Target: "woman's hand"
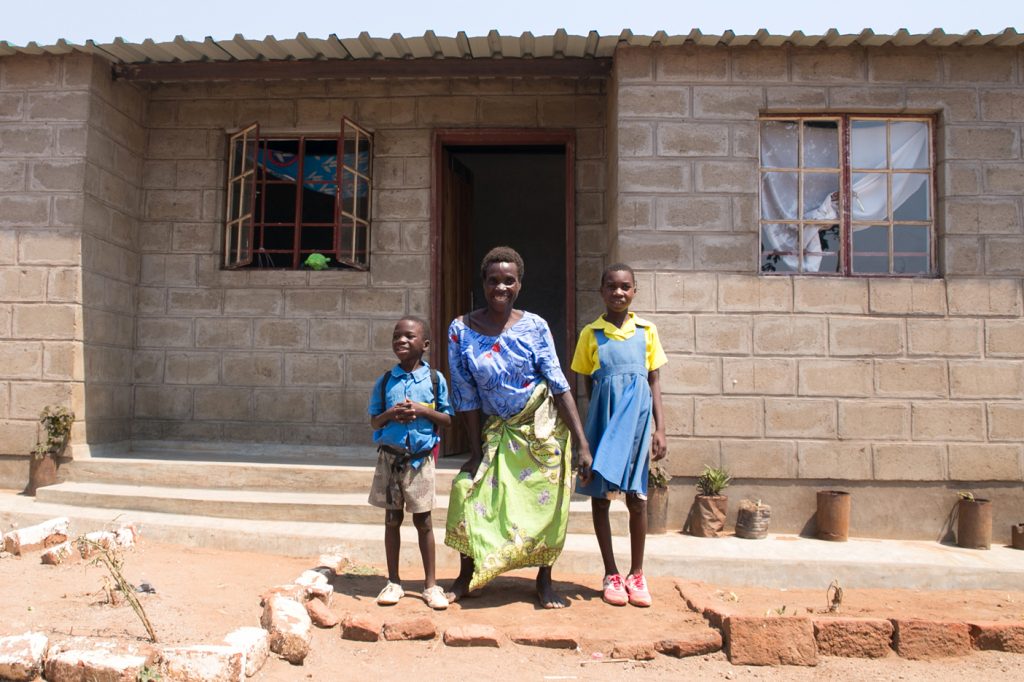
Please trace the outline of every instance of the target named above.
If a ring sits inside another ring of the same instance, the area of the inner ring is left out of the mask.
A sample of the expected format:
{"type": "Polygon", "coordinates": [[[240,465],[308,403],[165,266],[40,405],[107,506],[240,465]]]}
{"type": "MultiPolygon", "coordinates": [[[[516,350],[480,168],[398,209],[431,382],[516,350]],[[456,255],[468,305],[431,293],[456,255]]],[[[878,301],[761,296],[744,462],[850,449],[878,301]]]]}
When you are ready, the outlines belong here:
{"type": "Polygon", "coordinates": [[[652,461],[659,461],[666,457],[667,453],[667,440],[664,431],[656,430],[653,435],[652,442],[652,453],[651,457],[652,461]]]}
{"type": "Polygon", "coordinates": [[[576,462],[579,477],[583,485],[588,485],[592,477],[592,469],[593,459],[587,442],[584,440],[576,443],[576,462]]]}
{"type": "Polygon", "coordinates": [[[463,465],[458,472],[468,474],[471,478],[475,478],[478,469],[481,463],[482,459],[481,457],[471,456],[463,465]]]}

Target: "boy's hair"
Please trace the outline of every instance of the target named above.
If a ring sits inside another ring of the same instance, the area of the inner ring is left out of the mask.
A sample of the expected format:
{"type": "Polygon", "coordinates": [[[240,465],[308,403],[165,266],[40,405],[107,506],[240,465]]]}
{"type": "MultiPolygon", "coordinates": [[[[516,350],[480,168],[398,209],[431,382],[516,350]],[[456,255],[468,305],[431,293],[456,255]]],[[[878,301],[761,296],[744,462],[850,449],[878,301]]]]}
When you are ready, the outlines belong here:
{"type": "Polygon", "coordinates": [[[410,321],[415,323],[420,326],[424,340],[429,341],[431,340],[431,332],[429,324],[427,321],[419,317],[412,315],[405,315],[397,322],[410,321]]]}
{"type": "Polygon", "coordinates": [[[507,246],[497,246],[488,251],[482,259],[480,268],[481,280],[485,279],[487,270],[491,264],[507,262],[515,264],[518,270],[518,278],[522,280],[525,273],[525,267],[523,259],[515,249],[507,246]]]}
{"type": "Polygon", "coordinates": [[[609,265],[602,271],[599,286],[603,287],[605,277],[611,273],[616,272],[628,272],[633,280],[635,286],[636,281],[636,276],[632,266],[622,262],[609,265]]]}

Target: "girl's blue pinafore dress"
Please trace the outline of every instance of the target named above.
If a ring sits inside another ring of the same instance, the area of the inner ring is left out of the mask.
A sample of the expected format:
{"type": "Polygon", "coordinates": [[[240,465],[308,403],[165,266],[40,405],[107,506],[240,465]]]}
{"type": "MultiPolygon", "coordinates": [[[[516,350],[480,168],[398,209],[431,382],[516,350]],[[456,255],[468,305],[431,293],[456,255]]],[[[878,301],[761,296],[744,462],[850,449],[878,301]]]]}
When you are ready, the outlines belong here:
{"type": "Polygon", "coordinates": [[[600,330],[593,330],[598,347],[599,368],[592,375],[593,383],[585,432],[594,460],[592,481],[584,486],[577,481],[577,492],[592,497],[606,497],[610,491],[647,494],[652,420],[652,395],[648,381],[646,357],[646,328],[637,324],[636,332],[627,340],[611,340],[600,330]]]}

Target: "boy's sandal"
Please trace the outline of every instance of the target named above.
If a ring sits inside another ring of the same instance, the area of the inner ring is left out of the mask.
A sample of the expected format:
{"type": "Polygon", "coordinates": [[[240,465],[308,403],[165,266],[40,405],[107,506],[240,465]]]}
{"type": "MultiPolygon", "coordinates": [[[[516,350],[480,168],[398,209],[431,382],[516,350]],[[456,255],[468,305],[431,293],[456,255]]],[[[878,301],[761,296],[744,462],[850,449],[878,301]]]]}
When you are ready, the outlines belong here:
{"type": "Polygon", "coordinates": [[[422,593],[422,597],[427,605],[434,610],[444,610],[448,608],[449,603],[442,588],[438,584],[426,589],[422,593]]]}
{"type": "Polygon", "coordinates": [[[404,590],[400,584],[389,581],[377,596],[376,601],[377,605],[396,605],[404,595],[404,590]]]}

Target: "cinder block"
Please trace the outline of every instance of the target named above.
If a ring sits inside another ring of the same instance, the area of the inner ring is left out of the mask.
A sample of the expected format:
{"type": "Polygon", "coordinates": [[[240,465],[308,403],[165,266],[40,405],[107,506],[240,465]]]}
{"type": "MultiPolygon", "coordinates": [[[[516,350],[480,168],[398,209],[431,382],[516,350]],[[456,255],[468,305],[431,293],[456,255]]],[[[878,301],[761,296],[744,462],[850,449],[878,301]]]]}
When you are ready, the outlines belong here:
{"type": "Polygon", "coordinates": [[[827,342],[826,319],[822,317],[759,316],[754,318],[754,353],[760,355],[825,355],[827,342]]]}
{"type": "Polygon", "coordinates": [[[986,360],[984,361],[950,361],[950,395],[954,398],[974,399],[981,398],[1024,398],[1024,361],[1012,360],[986,360]]]}
{"type": "Polygon", "coordinates": [[[894,319],[852,318],[832,317],[829,321],[830,336],[829,349],[832,356],[868,356],[873,357],[889,355],[902,355],[904,348],[904,338],[903,321],[894,319]]]}
{"type": "Polygon", "coordinates": [[[35,191],[58,191],[71,192],[83,190],[85,178],[85,162],[80,159],[71,159],[67,160],[58,160],[36,161],[30,164],[31,173],[29,181],[29,189],[35,191]]]}
{"type": "Polygon", "coordinates": [[[424,97],[416,99],[416,121],[422,126],[449,125],[458,125],[475,123],[477,118],[477,101],[475,97],[457,96],[450,95],[443,97],[424,97]]]}
{"type": "MultiPolygon", "coordinates": [[[[730,214],[730,200],[725,197],[686,196],[684,197],[660,197],[656,199],[656,228],[662,230],[709,231],[731,230],[732,226],[730,214]]],[[[622,225],[620,209],[620,226],[622,225]]]]}
{"type": "Polygon", "coordinates": [[[875,360],[875,382],[877,394],[881,396],[896,397],[947,397],[949,393],[947,366],[945,360],[875,360]]]}
{"type": "Polygon", "coordinates": [[[832,107],[850,109],[858,107],[865,111],[877,111],[888,113],[895,109],[904,107],[904,89],[897,87],[885,87],[877,85],[869,86],[837,87],[829,87],[829,102],[832,107]]]}
{"type": "Polygon", "coordinates": [[[980,93],[981,103],[982,119],[997,122],[1020,120],[1024,115],[1024,96],[1016,89],[986,89],[980,93]]]}
{"type": "Polygon", "coordinates": [[[839,412],[838,431],[839,438],[846,440],[862,439],[867,440],[909,440],[911,431],[911,412],[909,403],[874,401],[839,401],[838,408],[839,412]]]}
{"type": "Polygon", "coordinates": [[[983,165],[984,188],[991,194],[1002,195],[1006,194],[1017,195],[1024,191],[1024,170],[1020,163],[993,163],[983,165]]]}
{"type": "Polygon", "coordinates": [[[700,160],[694,162],[695,186],[697,192],[747,193],[757,184],[757,163],[755,159],[733,161],[708,161],[700,160]]]}
{"type": "Polygon", "coordinates": [[[188,419],[192,413],[192,392],[189,388],[165,386],[136,386],[134,393],[134,410],[133,415],[138,418],[169,419],[188,419]]]}
{"type": "Polygon", "coordinates": [[[315,419],[316,423],[333,424],[344,423],[365,425],[369,418],[368,413],[369,391],[361,389],[356,391],[336,390],[319,390],[315,392],[315,419]]]}
{"type": "Polygon", "coordinates": [[[912,434],[914,440],[937,441],[985,441],[984,419],[985,415],[985,406],[981,403],[926,401],[912,403],[912,434]]]}
{"type": "Polygon", "coordinates": [[[976,276],[984,274],[984,268],[981,241],[976,237],[967,237],[947,236],[940,245],[942,261],[945,265],[944,270],[946,275],[965,276],[976,276]]]}
{"type": "Polygon", "coordinates": [[[0,367],[4,367],[3,372],[5,379],[39,379],[42,375],[43,344],[39,342],[6,342],[0,346],[0,367]]]}
{"type": "Polygon", "coordinates": [[[70,265],[77,266],[82,263],[82,237],[73,231],[57,230],[45,231],[21,231],[19,241],[18,262],[23,265],[70,265]]]}
{"type": "Polygon", "coordinates": [[[225,385],[254,386],[277,386],[282,384],[282,358],[280,354],[274,353],[225,353],[223,357],[223,381],[225,385]]]}
{"type": "Polygon", "coordinates": [[[375,192],[375,203],[374,207],[375,217],[384,220],[423,220],[429,218],[429,209],[430,201],[429,190],[418,188],[416,189],[405,189],[383,190],[375,192]]]}
{"type": "Polygon", "coordinates": [[[82,334],[82,312],[80,306],[72,304],[13,304],[11,308],[12,316],[12,330],[15,337],[23,339],[71,339],[80,338],[82,334]]]}
{"type": "Polygon", "coordinates": [[[0,442],[5,443],[5,448],[13,452],[30,452],[36,443],[38,413],[24,419],[0,419],[0,442]]]}
{"type": "Polygon", "coordinates": [[[951,443],[948,447],[949,479],[961,481],[1020,481],[1022,476],[1021,467],[1021,455],[1024,450],[1024,446],[1016,444],[951,443]]]}
{"type": "Polygon", "coordinates": [[[929,109],[942,111],[943,120],[954,122],[970,121],[978,119],[977,91],[973,88],[956,89],[952,88],[926,88],[908,87],[906,91],[907,107],[915,109],[929,109]]]}
{"type": "Polygon", "coordinates": [[[214,319],[196,319],[195,346],[201,348],[247,348],[252,346],[252,323],[249,319],[225,318],[214,319]]]}
{"type": "Polygon", "coordinates": [[[694,117],[702,119],[722,119],[755,120],[759,111],[764,108],[764,95],[761,88],[726,86],[694,86],[693,91],[693,105],[694,117]]]}
{"type": "Polygon", "coordinates": [[[897,82],[901,84],[912,82],[938,82],[941,77],[941,53],[937,50],[918,50],[910,51],[897,48],[881,48],[868,52],[868,77],[871,82],[897,82]]]}
{"type": "Polygon", "coordinates": [[[194,420],[252,420],[251,395],[251,390],[243,388],[209,387],[197,387],[195,391],[195,408],[194,420]]]}
{"type": "Polygon", "coordinates": [[[787,277],[761,277],[754,275],[731,275],[723,274],[718,277],[718,310],[722,312],[786,312],[792,310],[792,279],[787,277]]]}
{"type": "Polygon", "coordinates": [[[910,355],[931,356],[956,356],[981,357],[982,324],[981,320],[952,318],[940,320],[907,320],[908,350],[910,355]]]}
{"type": "MultiPolygon", "coordinates": [[[[56,268],[50,267],[47,272],[46,295],[46,301],[51,302],[82,303],[82,271],[77,268],[56,268]]],[[[130,303],[130,295],[131,289],[126,285],[122,285],[122,290],[127,292],[126,298],[130,303]]],[[[127,306],[121,306],[121,309],[131,309],[127,306]]]]}
{"type": "Polygon", "coordinates": [[[734,477],[745,479],[796,479],[798,468],[796,443],[792,441],[783,441],[762,439],[736,440],[723,439],[720,444],[722,466],[734,477]]]}
{"type": "Polygon", "coordinates": [[[665,393],[662,398],[663,406],[663,416],[666,434],[672,436],[687,436],[693,433],[694,398],[690,396],[675,395],[665,393]]]}
{"type": "Polygon", "coordinates": [[[268,317],[280,315],[284,308],[283,291],[271,289],[225,289],[224,293],[224,311],[226,315],[252,315],[268,317]]]}
{"type": "Polygon", "coordinates": [[[259,421],[283,422],[313,422],[313,396],[304,390],[255,390],[254,394],[255,408],[255,419],[259,421]]]}
{"type": "Polygon", "coordinates": [[[722,393],[722,384],[721,363],[719,359],[715,358],[672,356],[667,364],[660,369],[660,380],[663,390],[670,393],[695,394],[708,394],[717,395],[722,393]]]}
{"type": "Polygon", "coordinates": [[[946,286],[944,280],[895,279],[873,278],[869,280],[870,304],[870,313],[905,315],[944,315],[946,311],[946,286]]]}
{"type": "Polygon", "coordinates": [[[6,57],[3,66],[4,84],[8,89],[55,87],[60,84],[60,76],[61,58],[53,55],[31,55],[18,54],[6,57]]]}
{"type": "Polygon", "coordinates": [[[168,312],[172,314],[215,315],[221,314],[222,291],[213,289],[169,289],[168,294],[168,312]]]}
{"type": "Polygon", "coordinates": [[[186,353],[168,352],[166,355],[164,380],[170,384],[217,384],[219,380],[220,357],[219,353],[199,352],[190,352],[186,353]]]}
{"type": "MultiPolygon", "coordinates": [[[[655,325],[658,331],[659,337],[666,353],[689,353],[695,350],[695,341],[694,320],[692,315],[678,313],[672,314],[656,314],[644,313],[642,317],[655,325]]],[[[390,348],[391,329],[388,329],[388,348],[390,348]]],[[[591,318],[587,317],[585,323],[589,323],[591,318]]]]}
{"type": "Polygon", "coordinates": [[[723,358],[723,386],[725,394],[784,395],[794,395],[797,391],[797,364],[795,360],[785,359],[769,359],[723,358]]]}
{"type": "Polygon", "coordinates": [[[256,319],[254,323],[254,347],[261,348],[277,348],[300,349],[305,348],[307,344],[307,320],[299,319],[256,319]]]}
{"type": "MultiPolygon", "coordinates": [[[[356,319],[335,320],[309,319],[309,345],[311,349],[330,350],[369,350],[369,321],[356,319]]],[[[387,336],[389,341],[394,324],[389,322],[387,326],[387,336]]],[[[390,349],[390,343],[385,347],[390,349]]]]}
{"type": "Polygon", "coordinates": [[[764,429],[764,406],[761,398],[730,398],[702,397],[695,400],[694,434],[698,436],[754,437],[760,437],[764,429]]]}
{"type": "Polygon", "coordinates": [[[714,312],[717,295],[717,283],[714,275],[697,273],[685,274],[656,273],[655,278],[655,293],[658,312],[714,312]]]}
{"type": "Polygon", "coordinates": [[[765,403],[765,435],[771,437],[830,438],[836,437],[836,406],[833,400],[766,398],[765,403]]]}
{"type": "Polygon", "coordinates": [[[160,190],[152,189],[145,192],[145,218],[155,220],[169,220],[192,221],[202,218],[202,193],[196,190],[160,190]]]}
{"type": "Polygon", "coordinates": [[[620,159],[618,166],[618,182],[617,191],[622,192],[656,192],[677,193],[689,191],[692,185],[690,163],[683,161],[654,159],[650,160],[620,159]]]}
{"type": "Polygon", "coordinates": [[[300,354],[290,353],[285,356],[285,385],[312,385],[335,386],[340,385],[343,378],[344,359],[336,354],[300,354]]]}
{"type": "Polygon", "coordinates": [[[850,278],[794,277],[794,310],[806,313],[818,312],[823,313],[840,313],[865,314],[868,310],[868,278],[850,278]]]}
{"type": "Polygon", "coordinates": [[[682,86],[646,86],[632,85],[619,88],[617,102],[619,119],[644,118],[679,118],[689,114],[689,88],[682,86]]]}
{"type": "Polygon", "coordinates": [[[368,289],[366,290],[350,290],[345,293],[345,311],[350,315],[382,316],[400,316],[405,313],[405,289],[368,289]]]}
{"type": "Polygon", "coordinates": [[[821,87],[799,86],[769,86],[765,88],[766,92],[767,106],[773,109],[800,110],[808,110],[814,113],[827,106],[827,88],[821,87]]]}
{"type": "Polygon", "coordinates": [[[536,126],[538,122],[538,103],[536,97],[516,96],[479,97],[478,108],[479,120],[486,121],[491,125],[519,125],[536,126]]]}
{"type": "Polygon", "coordinates": [[[47,269],[40,267],[36,268],[18,267],[0,267],[0,299],[11,302],[42,302],[46,301],[47,269]]]}
{"type": "Polygon", "coordinates": [[[741,82],[749,82],[759,84],[772,81],[786,81],[788,77],[788,55],[783,51],[753,46],[731,49],[733,80],[741,82]]]}
{"type": "Polygon", "coordinates": [[[285,315],[291,317],[324,316],[341,316],[343,309],[344,293],[341,291],[298,290],[285,292],[285,315]]]}
{"type": "Polygon", "coordinates": [[[976,48],[965,48],[957,51],[944,51],[943,56],[946,80],[950,82],[978,83],[1005,82],[1012,82],[1014,75],[1014,60],[1011,55],[1003,52],[976,48]]]}
{"type": "Polygon", "coordinates": [[[807,396],[866,397],[873,394],[874,386],[873,376],[874,374],[872,360],[810,359],[799,361],[798,376],[800,395],[807,396]]]}
{"type": "Polygon", "coordinates": [[[943,135],[944,139],[942,143],[946,153],[946,158],[955,159],[1003,160],[1019,157],[1018,149],[1020,142],[1019,131],[1011,127],[977,127],[960,124],[946,127],[943,135]]]}
{"type": "Polygon", "coordinates": [[[1024,442],[1024,403],[1019,401],[1011,403],[988,403],[988,435],[990,440],[997,441],[1013,441],[1024,442]]]}
{"type": "Polygon", "coordinates": [[[947,480],[946,447],[940,444],[875,444],[874,449],[874,480],[939,481],[947,480]]]}
{"type": "Polygon", "coordinates": [[[654,52],[656,59],[656,77],[659,82],[727,81],[728,77],[729,63],[730,56],[727,52],[703,46],[691,45],[665,47],[654,52]]]}
{"type": "Polygon", "coordinates": [[[658,123],[658,139],[657,152],[659,156],[727,157],[729,152],[729,127],[724,124],[693,122],[658,123]]]}
{"type": "Polygon", "coordinates": [[[1020,224],[1017,206],[1015,202],[1004,200],[993,200],[989,198],[964,198],[962,199],[950,199],[944,202],[946,233],[951,234],[994,234],[1015,232],[1020,224]]]}
{"type": "Polygon", "coordinates": [[[797,48],[791,54],[790,61],[792,78],[794,82],[807,81],[815,83],[826,83],[860,81],[865,80],[867,75],[867,64],[866,51],[856,46],[844,49],[828,48],[797,48]]]}
{"type": "Polygon", "coordinates": [[[669,453],[663,464],[672,476],[696,477],[700,474],[705,465],[715,467],[721,466],[721,460],[719,452],[719,441],[714,439],[668,437],[668,444],[669,453]]]}
{"type": "Polygon", "coordinates": [[[1018,237],[991,237],[985,240],[985,270],[987,274],[1007,276],[1024,275],[1024,265],[1021,261],[1020,254],[1024,252],[1024,238],[1018,237]]]}
{"type": "Polygon", "coordinates": [[[620,44],[616,49],[614,54],[613,67],[617,79],[621,82],[644,81],[650,81],[653,77],[654,54],[652,50],[646,48],[632,47],[620,44]]]}
{"type": "Polygon", "coordinates": [[[42,378],[63,381],[84,381],[84,360],[83,345],[79,342],[43,342],[43,369],[42,378]]]}
{"type": "Polygon", "coordinates": [[[652,157],[654,153],[654,124],[646,121],[629,121],[620,123],[616,130],[617,149],[619,157],[630,158],[652,157]]]}
{"type": "MultiPolygon", "coordinates": [[[[657,234],[648,234],[627,232],[618,234],[617,249],[620,260],[631,263],[634,268],[645,270],[670,270],[675,271],[693,269],[693,238],[690,234],[665,232],[657,234]]],[[[635,299],[633,308],[643,310],[635,299]]]]}
{"type": "Polygon", "coordinates": [[[798,477],[804,479],[841,480],[870,480],[872,476],[872,459],[871,444],[867,442],[829,441],[800,441],[798,445],[798,477]]]}
{"type": "MultiPolygon", "coordinates": [[[[35,157],[48,155],[53,152],[54,142],[52,128],[44,124],[37,124],[33,125],[6,125],[0,128],[0,149],[3,156],[10,157],[35,157]]],[[[0,206],[6,209],[17,203],[0,202],[0,206]]]]}
{"type": "Polygon", "coordinates": [[[752,318],[747,315],[699,315],[695,317],[696,331],[695,335],[697,352],[709,354],[732,354],[749,355],[752,347],[752,318]]]}
{"type": "Polygon", "coordinates": [[[756,266],[757,237],[753,234],[737,235],[698,235],[693,236],[695,266],[700,269],[714,271],[744,272],[753,270],[756,266]]]}

